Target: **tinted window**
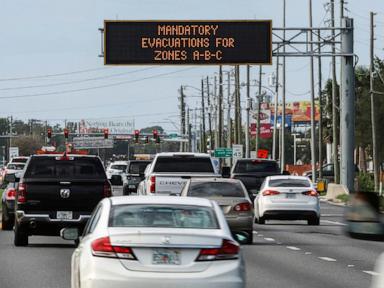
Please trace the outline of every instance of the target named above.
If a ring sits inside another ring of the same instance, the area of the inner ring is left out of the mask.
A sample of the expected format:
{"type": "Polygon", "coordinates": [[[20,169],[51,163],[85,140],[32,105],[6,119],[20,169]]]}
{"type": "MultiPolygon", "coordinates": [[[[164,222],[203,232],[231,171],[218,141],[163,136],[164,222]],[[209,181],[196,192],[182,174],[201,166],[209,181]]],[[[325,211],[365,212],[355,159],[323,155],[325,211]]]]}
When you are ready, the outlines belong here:
{"type": "Polygon", "coordinates": [[[311,186],[309,181],[308,180],[300,179],[275,179],[269,181],[269,186],[272,187],[309,187],[311,186]]]}
{"type": "Polygon", "coordinates": [[[244,160],[246,161],[238,161],[234,170],[235,173],[245,173],[264,172],[279,172],[279,169],[277,163],[272,161],[249,160],[244,160]]]}
{"type": "Polygon", "coordinates": [[[26,163],[28,160],[28,158],[13,158],[11,162],[13,162],[26,163]]]}
{"type": "Polygon", "coordinates": [[[150,162],[132,162],[129,167],[129,173],[134,174],[143,174],[147,166],[150,162]]]}
{"type": "Polygon", "coordinates": [[[73,160],[60,160],[59,161],[60,157],[49,157],[45,158],[41,157],[32,158],[24,177],[32,177],[55,178],[92,179],[99,178],[101,179],[105,178],[105,174],[104,169],[99,159],[95,157],[69,158],[73,160]]]}
{"type": "Polygon", "coordinates": [[[245,197],[244,191],[242,187],[239,183],[235,183],[213,182],[191,182],[188,193],[188,196],[197,197],[245,197]]]}
{"type": "Polygon", "coordinates": [[[206,157],[201,157],[197,158],[193,157],[158,157],[153,172],[171,172],[188,173],[192,172],[209,173],[214,173],[213,165],[212,164],[210,158],[206,157]]]}
{"type": "Polygon", "coordinates": [[[215,213],[212,208],[207,207],[176,205],[118,205],[111,208],[109,227],[160,227],[173,228],[218,229],[219,227],[215,213]]]}
{"type": "Polygon", "coordinates": [[[127,165],[120,164],[118,165],[111,165],[111,167],[109,168],[117,170],[125,171],[127,167],[127,165]]]}

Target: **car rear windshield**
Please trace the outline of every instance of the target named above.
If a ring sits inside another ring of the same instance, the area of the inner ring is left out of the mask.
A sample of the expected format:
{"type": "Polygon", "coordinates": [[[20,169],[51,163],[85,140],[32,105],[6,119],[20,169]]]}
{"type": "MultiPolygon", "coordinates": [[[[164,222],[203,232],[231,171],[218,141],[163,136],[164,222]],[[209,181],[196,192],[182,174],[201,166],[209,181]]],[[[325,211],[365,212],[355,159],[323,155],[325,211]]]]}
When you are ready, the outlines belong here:
{"type": "Polygon", "coordinates": [[[95,157],[71,157],[67,160],[63,160],[59,157],[35,157],[37,158],[32,158],[25,174],[25,178],[31,178],[35,177],[44,178],[59,178],[82,179],[102,179],[106,177],[101,161],[95,157]]]}
{"type": "Polygon", "coordinates": [[[183,173],[214,173],[213,165],[212,164],[210,158],[206,157],[158,157],[153,171],[156,172],[160,172],[183,173]]]}
{"type": "Polygon", "coordinates": [[[272,187],[309,187],[311,186],[309,181],[304,179],[271,179],[269,182],[269,186],[272,187]]]}
{"type": "Polygon", "coordinates": [[[188,196],[197,197],[245,197],[245,193],[240,183],[236,183],[214,182],[192,182],[189,187],[188,196]]]}
{"type": "Polygon", "coordinates": [[[238,161],[235,167],[234,172],[237,173],[247,173],[266,172],[278,172],[279,168],[276,162],[271,161],[251,160],[241,160],[243,161],[238,161]]]}
{"type": "Polygon", "coordinates": [[[129,167],[129,173],[134,174],[142,174],[146,168],[149,163],[150,165],[150,162],[132,162],[129,167]]]}
{"type": "Polygon", "coordinates": [[[11,162],[13,162],[26,163],[28,160],[28,158],[13,158],[11,162]]]}
{"type": "Polygon", "coordinates": [[[121,164],[117,164],[115,165],[111,165],[110,169],[111,167],[111,169],[125,171],[127,167],[127,165],[121,164]]]}
{"type": "Polygon", "coordinates": [[[20,164],[10,163],[9,165],[8,163],[7,169],[18,170],[23,170],[25,166],[25,164],[20,164]]]}
{"type": "Polygon", "coordinates": [[[116,205],[112,207],[110,214],[109,227],[148,227],[159,228],[163,227],[168,228],[205,229],[219,229],[218,222],[215,213],[212,208],[206,207],[183,205],[138,205],[133,204],[131,205],[116,205]]]}

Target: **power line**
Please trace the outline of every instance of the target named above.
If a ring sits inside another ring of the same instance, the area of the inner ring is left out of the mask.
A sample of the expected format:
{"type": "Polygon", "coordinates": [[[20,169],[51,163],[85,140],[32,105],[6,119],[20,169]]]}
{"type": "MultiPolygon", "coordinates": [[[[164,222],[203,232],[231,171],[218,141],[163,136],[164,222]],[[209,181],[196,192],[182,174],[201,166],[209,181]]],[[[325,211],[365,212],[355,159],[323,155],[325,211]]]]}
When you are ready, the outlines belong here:
{"type": "Polygon", "coordinates": [[[23,95],[7,96],[1,96],[0,99],[7,99],[24,98],[28,98],[54,95],[65,94],[84,91],[93,90],[97,89],[110,87],[122,85],[131,83],[138,82],[155,78],[174,74],[190,70],[195,69],[195,67],[189,67],[191,68],[186,68],[174,71],[150,76],[132,80],[117,82],[115,83],[96,86],[76,89],[72,89],[60,91],[49,92],[45,93],[27,94],[23,95]]]}

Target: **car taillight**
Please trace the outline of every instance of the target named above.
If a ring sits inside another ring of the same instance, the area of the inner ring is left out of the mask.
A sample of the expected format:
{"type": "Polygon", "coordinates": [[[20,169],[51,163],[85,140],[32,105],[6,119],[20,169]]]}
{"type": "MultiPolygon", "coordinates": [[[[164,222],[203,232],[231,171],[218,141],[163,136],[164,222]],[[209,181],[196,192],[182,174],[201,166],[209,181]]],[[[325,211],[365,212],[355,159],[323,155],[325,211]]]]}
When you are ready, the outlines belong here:
{"type": "Polygon", "coordinates": [[[317,191],[313,190],[309,190],[309,191],[302,192],[303,195],[312,196],[314,197],[318,197],[318,195],[317,191]]]}
{"type": "Polygon", "coordinates": [[[17,191],[13,188],[11,188],[7,190],[6,195],[6,200],[15,200],[16,192],[17,191]]]}
{"type": "Polygon", "coordinates": [[[240,203],[236,205],[233,209],[237,212],[239,212],[250,211],[252,208],[251,204],[248,202],[243,202],[245,203],[240,203]]]}
{"type": "Polygon", "coordinates": [[[110,185],[109,181],[106,180],[104,183],[103,192],[104,197],[111,197],[112,195],[111,185],[110,185]]]}
{"type": "Polygon", "coordinates": [[[200,253],[196,260],[197,261],[203,261],[224,260],[236,259],[239,257],[239,253],[240,249],[238,244],[235,242],[230,240],[224,239],[220,248],[213,248],[201,249],[200,253]]]}
{"type": "Polygon", "coordinates": [[[150,179],[150,191],[151,193],[155,193],[156,187],[156,176],[151,176],[150,179]]]}
{"type": "Polygon", "coordinates": [[[136,260],[136,258],[131,248],[129,247],[119,246],[115,246],[111,244],[110,240],[109,236],[101,238],[95,240],[91,243],[92,253],[95,256],[101,257],[118,258],[130,260],[136,260]]]}
{"type": "Polygon", "coordinates": [[[18,186],[17,193],[17,203],[20,204],[26,203],[27,186],[25,183],[20,182],[18,186]]]}
{"type": "Polygon", "coordinates": [[[268,196],[279,195],[280,193],[279,191],[271,190],[267,190],[263,191],[263,196],[268,196]]]}

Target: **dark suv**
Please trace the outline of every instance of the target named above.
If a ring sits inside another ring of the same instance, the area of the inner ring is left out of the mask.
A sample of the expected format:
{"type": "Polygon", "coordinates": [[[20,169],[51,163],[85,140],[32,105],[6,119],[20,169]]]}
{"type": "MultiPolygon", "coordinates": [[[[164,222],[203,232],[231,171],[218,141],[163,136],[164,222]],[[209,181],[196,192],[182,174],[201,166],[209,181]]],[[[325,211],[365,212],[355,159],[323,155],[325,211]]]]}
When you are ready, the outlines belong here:
{"type": "Polygon", "coordinates": [[[36,155],[32,156],[27,165],[24,175],[20,180],[16,194],[15,205],[15,231],[14,244],[17,246],[23,246],[28,245],[28,236],[33,235],[38,235],[55,236],[60,234],[60,230],[65,227],[77,227],[82,231],[94,208],[101,199],[111,196],[111,186],[106,176],[105,170],[99,157],[95,156],[71,155],[56,155],[36,155]]]}
{"type": "Polygon", "coordinates": [[[147,160],[129,160],[128,163],[126,172],[127,180],[127,184],[125,188],[124,189],[124,195],[128,195],[132,193],[136,193],[139,184],[144,178],[144,170],[146,169],[147,165],[151,163],[153,161],[147,160]]]}

